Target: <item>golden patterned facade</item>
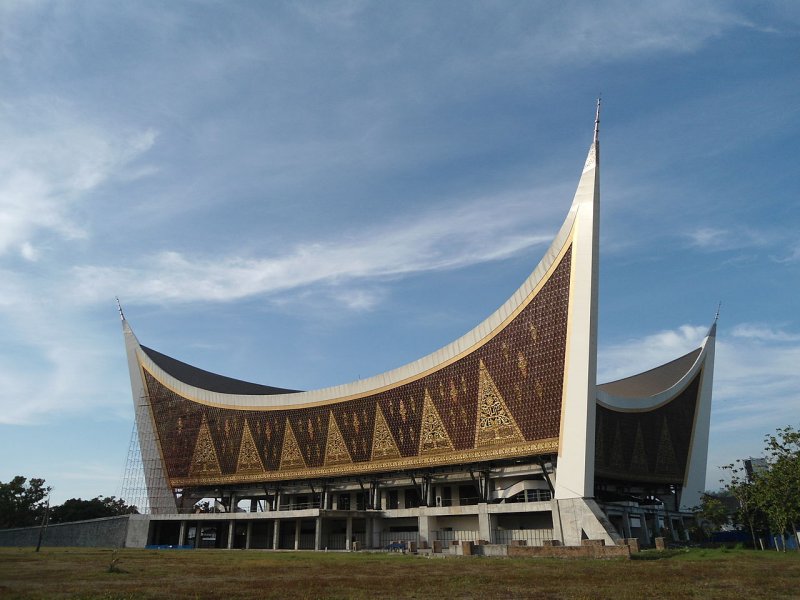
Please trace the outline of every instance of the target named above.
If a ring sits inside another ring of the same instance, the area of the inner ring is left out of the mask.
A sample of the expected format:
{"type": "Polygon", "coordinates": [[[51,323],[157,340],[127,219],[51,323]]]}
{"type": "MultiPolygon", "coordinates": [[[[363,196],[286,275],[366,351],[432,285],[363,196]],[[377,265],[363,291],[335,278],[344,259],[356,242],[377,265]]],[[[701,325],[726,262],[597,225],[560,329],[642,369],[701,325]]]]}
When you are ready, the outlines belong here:
{"type": "Polygon", "coordinates": [[[405,383],[363,397],[295,408],[245,409],[215,407],[181,396],[144,368],[143,377],[152,409],[170,484],[174,487],[236,482],[253,482],[352,474],[534,455],[557,451],[558,444],[566,346],[571,254],[568,248],[547,280],[513,319],[491,339],[459,359],[405,383]]]}

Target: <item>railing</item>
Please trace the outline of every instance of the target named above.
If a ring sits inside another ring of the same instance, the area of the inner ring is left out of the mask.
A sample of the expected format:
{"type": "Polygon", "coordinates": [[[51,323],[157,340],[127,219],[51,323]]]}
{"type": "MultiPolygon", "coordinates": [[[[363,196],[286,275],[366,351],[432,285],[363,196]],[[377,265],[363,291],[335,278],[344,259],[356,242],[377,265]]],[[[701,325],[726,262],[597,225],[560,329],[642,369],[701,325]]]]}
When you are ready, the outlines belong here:
{"type": "Polygon", "coordinates": [[[301,534],[299,537],[299,549],[308,550],[313,550],[315,547],[315,534],[301,534]]]}
{"type": "Polygon", "coordinates": [[[381,548],[384,548],[393,542],[411,542],[418,543],[419,539],[419,532],[381,532],[379,538],[381,548]]]}
{"type": "Polygon", "coordinates": [[[435,532],[435,539],[439,540],[448,545],[455,541],[476,541],[480,539],[480,535],[479,531],[467,530],[441,530],[435,532]]]}
{"type": "Polygon", "coordinates": [[[515,541],[525,541],[528,546],[539,546],[543,545],[543,541],[553,539],[554,535],[552,529],[514,529],[510,530],[506,529],[498,529],[494,531],[493,539],[494,543],[508,545],[515,541]]]}
{"type": "MultiPolygon", "coordinates": [[[[345,550],[346,548],[347,535],[343,533],[341,534],[329,534],[327,537],[327,541],[323,538],[322,546],[330,550],[345,550]]],[[[351,542],[358,542],[362,549],[365,547],[366,537],[365,533],[354,533],[351,538],[351,542]]]]}
{"type": "Polygon", "coordinates": [[[459,497],[459,505],[462,506],[472,505],[476,505],[482,500],[478,495],[473,497],[459,497]]]}
{"type": "Polygon", "coordinates": [[[296,510],[315,509],[319,508],[319,502],[306,502],[304,503],[283,503],[279,505],[278,510],[285,511],[296,510]]]}

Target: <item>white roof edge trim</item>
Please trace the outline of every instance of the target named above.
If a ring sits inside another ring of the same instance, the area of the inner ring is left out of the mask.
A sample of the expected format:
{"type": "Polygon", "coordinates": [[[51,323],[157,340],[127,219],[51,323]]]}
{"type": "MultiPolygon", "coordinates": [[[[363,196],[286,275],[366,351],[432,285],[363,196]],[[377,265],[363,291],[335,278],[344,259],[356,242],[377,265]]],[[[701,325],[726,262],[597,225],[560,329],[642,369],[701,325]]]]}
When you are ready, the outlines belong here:
{"type": "Polygon", "coordinates": [[[703,366],[708,352],[708,345],[710,338],[706,337],[701,346],[701,351],[690,368],[677,382],[670,387],[652,396],[644,397],[621,397],[612,395],[602,390],[598,387],[596,391],[597,404],[609,409],[620,412],[639,412],[653,410],[671,401],[687,387],[703,366]]]}
{"type": "MultiPolygon", "coordinates": [[[[570,241],[577,214],[581,207],[577,194],[556,236],[533,271],[512,295],[497,310],[471,330],[447,345],[421,358],[394,369],[363,379],[344,384],[302,392],[267,395],[245,395],[214,392],[186,384],[161,369],[140,348],[137,352],[141,365],[163,384],[189,399],[208,405],[241,409],[289,408],[368,394],[418,376],[469,351],[497,330],[506,320],[506,316],[512,313],[524,303],[548,273],[565,247],[570,241]]],[[[582,175],[596,166],[584,167],[582,175]]],[[[594,151],[594,143],[590,148],[590,156],[594,151]]]]}

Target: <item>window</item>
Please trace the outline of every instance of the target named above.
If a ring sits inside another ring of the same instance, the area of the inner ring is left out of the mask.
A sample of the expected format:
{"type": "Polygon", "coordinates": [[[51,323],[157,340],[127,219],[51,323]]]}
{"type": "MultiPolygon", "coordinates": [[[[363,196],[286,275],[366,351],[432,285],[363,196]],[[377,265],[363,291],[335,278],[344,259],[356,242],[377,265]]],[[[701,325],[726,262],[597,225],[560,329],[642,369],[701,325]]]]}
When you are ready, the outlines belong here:
{"type": "Polygon", "coordinates": [[[338,497],[338,510],[350,510],[350,493],[340,493],[338,497]]]}
{"type": "Polygon", "coordinates": [[[390,490],[388,494],[388,509],[395,509],[399,508],[398,491],[396,490],[390,490]]]}

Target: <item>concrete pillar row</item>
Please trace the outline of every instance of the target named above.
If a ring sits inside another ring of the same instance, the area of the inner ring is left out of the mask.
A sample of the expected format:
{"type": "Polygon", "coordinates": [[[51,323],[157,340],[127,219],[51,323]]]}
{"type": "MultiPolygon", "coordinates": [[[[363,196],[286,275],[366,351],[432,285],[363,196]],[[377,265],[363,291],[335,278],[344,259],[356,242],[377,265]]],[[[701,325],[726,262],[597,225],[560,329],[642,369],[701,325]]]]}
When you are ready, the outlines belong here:
{"type": "Polygon", "coordinates": [[[294,549],[299,550],[300,541],[301,527],[301,519],[295,519],[295,526],[294,549]]]}
{"type": "Polygon", "coordinates": [[[180,528],[179,532],[178,545],[181,546],[186,545],[187,522],[182,520],[180,523],[180,528]]]}
{"type": "Polygon", "coordinates": [[[228,527],[227,549],[232,549],[233,545],[235,530],[235,521],[231,519],[229,522],[228,527]]]}
{"type": "Polygon", "coordinates": [[[493,543],[493,538],[492,515],[489,514],[488,509],[488,505],[485,503],[479,503],[478,508],[479,534],[480,539],[488,541],[489,543],[493,543]]]}
{"type": "Polygon", "coordinates": [[[346,522],[346,550],[348,551],[352,550],[353,523],[353,517],[348,515],[346,522]]]}
{"type": "Polygon", "coordinates": [[[624,509],[622,516],[623,533],[623,537],[627,539],[633,537],[632,535],[630,523],[630,517],[628,509],[624,509]]]}
{"type": "Polygon", "coordinates": [[[273,539],[273,550],[278,550],[280,542],[280,520],[276,519],[274,522],[273,539]]]}
{"type": "Polygon", "coordinates": [[[314,549],[318,551],[322,549],[322,527],[323,525],[321,516],[318,516],[315,520],[315,536],[314,549]]]}

